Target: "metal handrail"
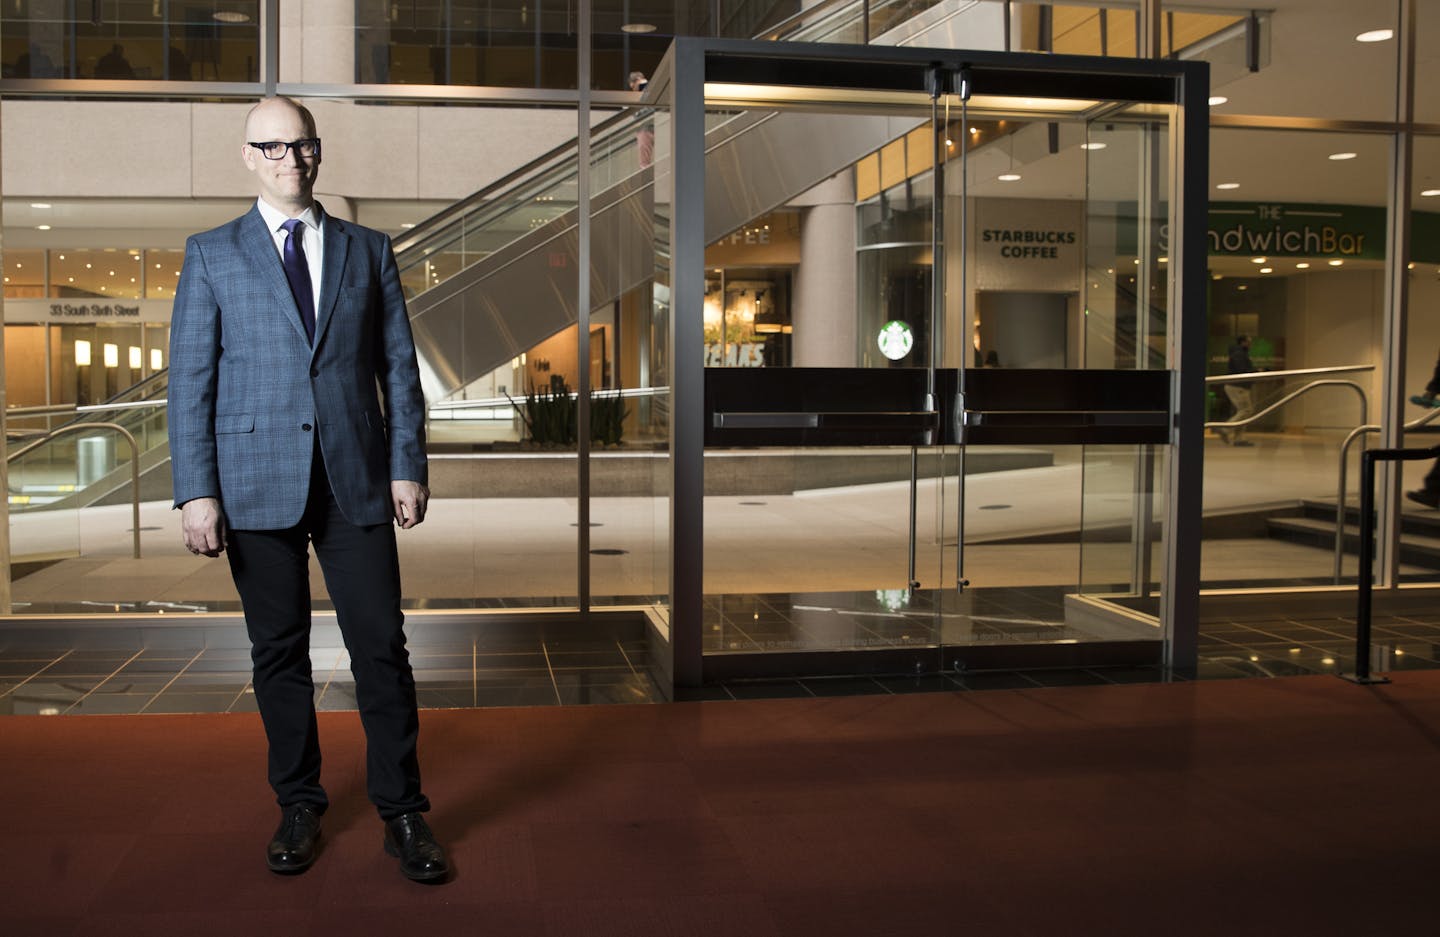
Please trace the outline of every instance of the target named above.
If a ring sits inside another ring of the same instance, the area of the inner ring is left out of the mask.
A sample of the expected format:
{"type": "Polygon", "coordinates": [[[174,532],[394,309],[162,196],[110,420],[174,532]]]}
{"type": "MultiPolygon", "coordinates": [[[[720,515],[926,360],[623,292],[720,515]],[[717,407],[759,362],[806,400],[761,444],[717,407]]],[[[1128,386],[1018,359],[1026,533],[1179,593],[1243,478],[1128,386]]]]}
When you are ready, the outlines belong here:
{"type": "Polygon", "coordinates": [[[1365,451],[1361,456],[1359,565],[1357,575],[1356,656],[1355,673],[1341,673],[1341,677],[1355,683],[1365,685],[1390,683],[1388,678],[1374,676],[1371,672],[1371,605],[1373,585],[1374,497],[1374,466],[1377,461],[1408,461],[1440,457],[1440,446],[1430,448],[1380,449],[1365,451]]]}
{"type": "Polygon", "coordinates": [[[131,451],[132,518],[133,522],[133,558],[141,559],[140,532],[140,516],[139,451],[137,442],[133,434],[127,429],[119,424],[107,422],[67,424],[48,433],[43,437],[25,445],[7,455],[7,465],[56,437],[86,430],[105,429],[120,433],[128,441],[131,451]]]}
{"type": "Polygon", "coordinates": [[[1250,383],[1269,379],[1358,372],[1374,371],[1375,365],[1350,365],[1329,367],[1271,371],[1261,371],[1236,374],[1214,375],[1205,377],[1205,384],[1250,383]]]}
{"type": "MultiPolygon", "coordinates": [[[[1343,519],[1346,508],[1346,484],[1348,472],[1348,452],[1351,445],[1355,440],[1372,433],[1378,433],[1381,429],[1379,425],[1364,423],[1350,432],[1341,446],[1337,503],[1337,542],[1334,572],[1334,582],[1339,585],[1341,577],[1341,552],[1343,548],[1343,519]]],[[[1436,409],[1413,421],[1402,424],[1402,429],[1407,432],[1426,426],[1440,417],[1440,409],[1436,409]]]]}
{"type": "MultiPolygon", "coordinates": [[[[1354,389],[1360,398],[1360,426],[1349,434],[1341,447],[1336,510],[1333,580],[1338,586],[1342,577],[1344,541],[1344,517],[1346,508],[1347,458],[1350,444],[1368,424],[1368,397],[1364,388],[1355,381],[1326,379],[1312,382],[1281,398],[1243,420],[1206,422],[1206,428],[1225,429],[1242,428],[1277,410],[1290,401],[1312,390],[1327,386],[1345,386],[1354,389]]],[[[1343,366],[1343,367],[1270,372],[1255,372],[1250,374],[1219,376],[1205,379],[1207,383],[1237,383],[1237,379],[1253,382],[1258,375],[1281,376],[1352,372],[1373,370],[1374,365],[1343,366]]]]}
{"type": "Polygon", "coordinates": [[[1318,380],[1310,383],[1278,399],[1252,415],[1241,420],[1223,421],[1211,421],[1204,424],[1207,429],[1232,429],[1245,427],[1274,412],[1290,401],[1314,389],[1329,386],[1345,386],[1354,389],[1361,398],[1361,421],[1363,425],[1368,415],[1368,399],[1364,388],[1354,381],[1332,380],[1318,380]]]}

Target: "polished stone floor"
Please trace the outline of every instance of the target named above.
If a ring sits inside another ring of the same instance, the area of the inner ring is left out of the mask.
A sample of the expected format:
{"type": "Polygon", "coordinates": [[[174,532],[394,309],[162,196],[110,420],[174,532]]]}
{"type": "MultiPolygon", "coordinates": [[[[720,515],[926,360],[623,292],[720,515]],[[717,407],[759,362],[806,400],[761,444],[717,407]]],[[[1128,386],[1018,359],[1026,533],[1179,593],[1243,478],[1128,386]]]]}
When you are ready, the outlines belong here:
{"type": "MultiPolygon", "coordinates": [[[[45,640],[0,641],[0,714],[78,714],[254,711],[248,652],[244,647],[186,646],[184,642],[95,641],[93,631],[65,641],[62,631],[45,640]]],[[[650,674],[649,648],[641,639],[500,639],[478,632],[411,643],[419,701],[425,709],[658,702],[664,698],[650,674]]],[[[1218,613],[1203,618],[1197,679],[1218,679],[1340,673],[1355,669],[1355,626],[1353,614],[1238,619],[1218,613]]],[[[684,700],[874,694],[1171,681],[1188,679],[1155,666],[937,672],[920,675],[847,676],[735,681],[676,694],[684,700]]],[[[844,618],[834,607],[817,609],[815,594],[789,596],[711,596],[706,606],[708,652],[794,646],[826,637],[814,633],[813,616],[844,618]]],[[[1430,614],[1376,614],[1371,667],[1376,671],[1440,668],[1440,611],[1430,614]]],[[[1052,639],[1066,640],[1059,590],[1002,590],[990,600],[972,594],[970,609],[980,621],[970,627],[1008,629],[1011,640],[1027,640],[1044,629],[1052,629],[1052,639]]],[[[354,687],[343,646],[315,646],[311,652],[318,710],[355,710],[354,687]]],[[[910,629],[918,642],[934,635],[908,619],[879,617],[865,609],[845,633],[854,640],[858,629],[869,628],[876,645],[905,646],[910,629]]],[[[883,603],[885,598],[863,593],[852,604],[883,603]]]]}

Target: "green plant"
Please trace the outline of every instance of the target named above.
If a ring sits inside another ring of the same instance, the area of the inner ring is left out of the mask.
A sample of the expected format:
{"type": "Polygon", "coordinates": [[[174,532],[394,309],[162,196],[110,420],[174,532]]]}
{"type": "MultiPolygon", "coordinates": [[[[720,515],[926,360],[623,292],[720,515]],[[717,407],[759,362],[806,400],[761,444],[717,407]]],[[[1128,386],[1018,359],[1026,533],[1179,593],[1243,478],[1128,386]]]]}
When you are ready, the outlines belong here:
{"type": "Polygon", "coordinates": [[[590,410],[590,433],[592,442],[599,442],[605,445],[614,445],[620,442],[623,434],[624,420],[628,412],[623,398],[616,392],[598,397],[592,394],[590,410]]]}
{"type": "MultiPolygon", "coordinates": [[[[570,446],[578,439],[578,421],[577,400],[561,375],[551,375],[548,387],[527,394],[522,404],[507,396],[526,426],[529,439],[542,446],[570,446]]],[[[627,410],[623,398],[616,394],[597,397],[591,394],[591,442],[614,445],[620,442],[627,410]]]]}

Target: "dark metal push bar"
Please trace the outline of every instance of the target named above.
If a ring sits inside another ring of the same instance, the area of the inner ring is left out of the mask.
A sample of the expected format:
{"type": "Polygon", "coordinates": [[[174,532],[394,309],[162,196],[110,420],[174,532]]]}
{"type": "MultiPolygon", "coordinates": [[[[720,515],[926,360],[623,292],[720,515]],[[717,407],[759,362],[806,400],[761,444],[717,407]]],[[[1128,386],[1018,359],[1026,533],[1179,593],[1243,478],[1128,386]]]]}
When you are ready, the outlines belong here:
{"type": "Polygon", "coordinates": [[[1379,461],[1415,461],[1440,457],[1440,445],[1429,448],[1392,449],[1375,449],[1364,451],[1361,456],[1360,494],[1359,507],[1359,556],[1357,574],[1356,654],[1355,673],[1341,673],[1342,678],[1362,685],[1390,683],[1389,678],[1371,674],[1371,648],[1372,640],[1371,609],[1372,603],[1375,515],[1374,508],[1374,485],[1375,463],[1379,461]]]}

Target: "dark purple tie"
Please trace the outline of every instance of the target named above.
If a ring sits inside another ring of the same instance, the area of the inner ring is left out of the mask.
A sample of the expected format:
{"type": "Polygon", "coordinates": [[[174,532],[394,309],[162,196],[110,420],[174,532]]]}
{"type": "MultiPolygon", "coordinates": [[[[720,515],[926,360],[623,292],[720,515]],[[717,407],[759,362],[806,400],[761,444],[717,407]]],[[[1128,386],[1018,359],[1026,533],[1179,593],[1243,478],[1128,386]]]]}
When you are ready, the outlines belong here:
{"type": "Polygon", "coordinates": [[[282,224],[287,236],[283,248],[283,266],[300,313],[300,317],[308,338],[313,345],[315,329],[315,315],[312,283],[302,242],[304,223],[301,219],[289,219],[282,224]]]}

